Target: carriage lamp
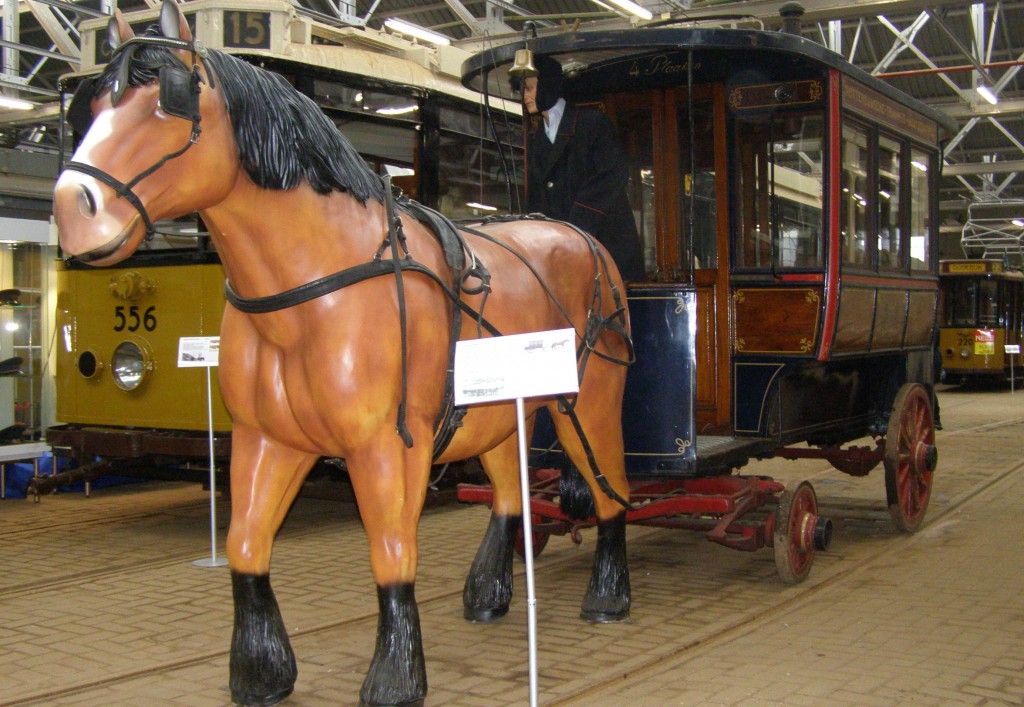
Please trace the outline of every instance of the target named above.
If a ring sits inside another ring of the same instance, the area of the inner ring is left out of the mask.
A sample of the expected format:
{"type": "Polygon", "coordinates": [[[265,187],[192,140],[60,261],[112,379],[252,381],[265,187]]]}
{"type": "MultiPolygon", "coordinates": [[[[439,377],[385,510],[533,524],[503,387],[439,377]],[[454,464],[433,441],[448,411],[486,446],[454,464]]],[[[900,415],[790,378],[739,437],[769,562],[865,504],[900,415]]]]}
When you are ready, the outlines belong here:
{"type": "Polygon", "coordinates": [[[131,391],[137,389],[145,379],[146,373],[152,369],[152,365],[147,355],[139,345],[130,341],[125,341],[118,345],[114,352],[111,371],[115,384],[124,391],[131,391]]]}
{"type": "Polygon", "coordinates": [[[104,367],[103,363],[99,361],[92,351],[87,350],[81,353],[78,359],[77,366],[79,372],[85,379],[95,379],[104,367]]]}

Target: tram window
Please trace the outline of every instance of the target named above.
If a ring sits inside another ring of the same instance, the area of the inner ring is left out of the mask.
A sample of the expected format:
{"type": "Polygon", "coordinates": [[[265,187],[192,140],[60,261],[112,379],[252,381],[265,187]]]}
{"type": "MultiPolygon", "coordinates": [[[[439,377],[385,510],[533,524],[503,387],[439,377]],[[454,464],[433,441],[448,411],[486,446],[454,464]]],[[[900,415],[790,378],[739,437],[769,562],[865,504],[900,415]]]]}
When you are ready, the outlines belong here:
{"type": "MultiPolygon", "coordinates": [[[[493,142],[470,136],[445,130],[441,132],[438,168],[439,172],[438,179],[440,194],[438,209],[449,218],[472,218],[502,211],[515,210],[517,205],[509,204],[510,198],[505,168],[493,142]]],[[[506,153],[504,161],[509,162],[511,156],[506,153]]]]}
{"type": "Polygon", "coordinates": [[[930,217],[931,209],[929,182],[932,162],[928,153],[918,149],[911,149],[910,187],[910,247],[911,269],[929,271],[931,254],[929,247],[930,217]]]}
{"type": "Polygon", "coordinates": [[[823,119],[820,113],[775,115],[767,119],[764,115],[737,117],[736,132],[738,147],[737,185],[739,197],[738,239],[736,261],[739,268],[819,268],[822,264],[823,119]]]}
{"type": "Polygon", "coordinates": [[[390,93],[376,89],[372,90],[345,85],[338,82],[318,79],[314,81],[314,99],[322,108],[350,112],[355,112],[378,118],[407,121],[417,121],[419,117],[419,103],[413,96],[390,93]]]}
{"type": "Polygon", "coordinates": [[[1001,326],[1003,322],[1000,316],[999,299],[999,282],[996,280],[981,280],[979,283],[979,299],[978,322],[980,326],[987,327],[994,327],[1001,326]]]}
{"type": "Polygon", "coordinates": [[[868,212],[869,189],[868,185],[869,163],[868,134],[865,128],[854,125],[845,125],[842,134],[842,161],[840,207],[840,231],[842,258],[844,264],[866,268],[870,266],[868,242],[869,233],[868,212]]]}
{"type": "Polygon", "coordinates": [[[944,293],[945,312],[944,325],[951,327],[973,327],[977,325],[976,316],[978,292],[977,281],[972,279],[952,280],[944,293]]]}
{"type": "Polygon", "coordinates": [[[900,146],[899,142],[886,136],[880,136],[878,153],[879,157],[877,190],[878,226],[878,261],[880,270],[896,270],[905,271],[906,268],[901,241],[903,234],[900,227],[900,146]]]}

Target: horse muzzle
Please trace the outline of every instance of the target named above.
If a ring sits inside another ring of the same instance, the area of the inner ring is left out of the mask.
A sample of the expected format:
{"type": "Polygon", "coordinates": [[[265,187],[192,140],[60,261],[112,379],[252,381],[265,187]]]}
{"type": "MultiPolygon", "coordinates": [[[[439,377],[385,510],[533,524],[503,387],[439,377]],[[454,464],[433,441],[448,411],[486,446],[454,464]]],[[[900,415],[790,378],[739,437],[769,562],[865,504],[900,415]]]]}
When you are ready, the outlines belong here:
{"type": "Polygon", "coordinates": [[[61,247],[64,255],[98,266],[111,265],[131,255],[145,237],[146,229],[136,209],[122,199],[118,199],[93,178],[73,172],[64,172],[57,181],[54,194],[54,213],[61,247]]]}

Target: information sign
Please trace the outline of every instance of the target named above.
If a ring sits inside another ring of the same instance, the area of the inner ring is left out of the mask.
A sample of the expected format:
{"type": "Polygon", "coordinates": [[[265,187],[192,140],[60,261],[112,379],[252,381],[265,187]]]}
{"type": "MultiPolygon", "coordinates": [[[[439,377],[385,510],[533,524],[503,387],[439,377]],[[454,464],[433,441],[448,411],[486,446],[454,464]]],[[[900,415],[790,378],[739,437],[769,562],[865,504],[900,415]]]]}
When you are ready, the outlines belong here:
{"type": "Polygon", "coordinates": [[[454,383],[456,406],[578,392],[578,374],[576,366],[575,330],[565,329],[464,341],[459,341],[456,346],[454,383]]]}

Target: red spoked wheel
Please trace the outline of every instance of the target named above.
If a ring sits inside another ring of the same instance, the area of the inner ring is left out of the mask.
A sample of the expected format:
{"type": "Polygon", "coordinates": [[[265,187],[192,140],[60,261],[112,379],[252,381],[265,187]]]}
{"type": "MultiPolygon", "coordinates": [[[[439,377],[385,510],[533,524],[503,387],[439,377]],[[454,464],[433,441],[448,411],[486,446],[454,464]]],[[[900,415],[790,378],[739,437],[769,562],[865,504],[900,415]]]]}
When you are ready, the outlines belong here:
{"type": "MultiPolygon", "coordinates": [[[[538,557],[545,548],[550,537],[550,533],[538,530],[537,525],[542,522],[542,518],[537,515],[533,515],[532,526],[532,554],[534,558],[538,557]]],[[[525,559],[525,548],[524,531],[522,527],[517,530],[514,548],[516,553],[521,559],[525,559]]]]}
{"type": "Polygon", "coordinates": [[[925,386],[915,383],[902,385],[894,401],[886,435],[884,460],[887,501],[894,523],[901,530],[908,533],[915,532],[921,525],[928,505],[937,459],[931,401],[925,386]]]}
{"type": "Polygon", "coordinates": [[[810,483],[803,481],[793,490],[787,489],[782,492],[775,515],[773,534],[774,556],[778,573],[786,584],[795,584],[804,580],[808,575],[812,566],[816,549],[826,550],[831,542],[832,525],[830,520],[818,516],[816,495],[810,483]]]}

